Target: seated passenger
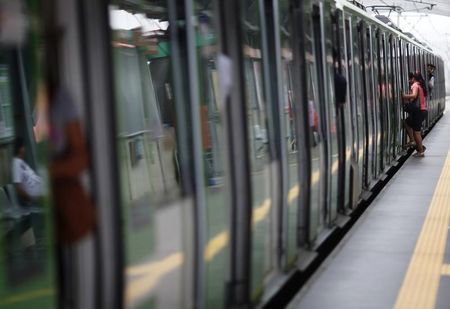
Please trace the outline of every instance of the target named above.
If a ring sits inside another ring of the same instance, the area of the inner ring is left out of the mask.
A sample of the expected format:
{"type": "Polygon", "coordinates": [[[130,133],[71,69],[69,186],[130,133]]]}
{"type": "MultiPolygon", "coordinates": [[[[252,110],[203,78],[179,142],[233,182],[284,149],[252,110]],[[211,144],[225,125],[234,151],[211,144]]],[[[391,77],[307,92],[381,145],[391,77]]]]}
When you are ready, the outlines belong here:
{"type": "Polygon", "coordinates": [[[36,200],[43,195],[42,181],[41,177],[37,175],[33,169],[25,162],[25,155],[26,153],[24,141],[22,138],[16,138],[14,146],[14,155],[12,165],[12,181],[14,185],[19,198],[21,202],[27,204],[36,200]]]}

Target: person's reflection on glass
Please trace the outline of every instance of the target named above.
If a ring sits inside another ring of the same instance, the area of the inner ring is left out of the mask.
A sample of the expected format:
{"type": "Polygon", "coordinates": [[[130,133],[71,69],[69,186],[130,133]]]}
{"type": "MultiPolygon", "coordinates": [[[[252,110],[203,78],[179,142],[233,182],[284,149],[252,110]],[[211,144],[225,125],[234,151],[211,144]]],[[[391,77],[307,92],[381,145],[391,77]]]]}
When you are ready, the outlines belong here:
{"type": "Polygon", "coordinates": [[[12,165],[12,181],[14,185],[16,191],[21,205],[26,205],[35,202],[42,196],[43,192],[42,178],[38,175],[35,172],[25,161],[25,157],[26,153],[25,144],[23,138],[17,137],[15,141],[14,148],[14,155],[12,165]]]}
{"type": "Polygon", "coordinates": [[[50,104],[49,108],[50,118],[50,148],[51,152],[50,173],[55,205],[56,205],[58,234],[62,242],[67,243],[73,243],[87,235],[92,231],[94,224],[94,211],[92,203],[87,193],[84,189],[81,182],[81,177],[88,167],[88,155],[85,142],[77,112],[74,104],[69,94],[64,89],[52,89],[49,91],[50,97],[50,104]]]}
{"type": "Polygon", "coordinates": [[[95,284],[94,255],[94,245],[93,232],[95,225],[95,213],[93,204],[88,193],[82,185],[82,176],[89,166],[89,158],[79,116],[72,98],[67,91],[58,84],[50,82],[48,87],[49,103],[49,127],[50,169],[51,186],[55,208],[59,261],[60,308],[93,308],[92,298],[88,295],[95,284]]]}

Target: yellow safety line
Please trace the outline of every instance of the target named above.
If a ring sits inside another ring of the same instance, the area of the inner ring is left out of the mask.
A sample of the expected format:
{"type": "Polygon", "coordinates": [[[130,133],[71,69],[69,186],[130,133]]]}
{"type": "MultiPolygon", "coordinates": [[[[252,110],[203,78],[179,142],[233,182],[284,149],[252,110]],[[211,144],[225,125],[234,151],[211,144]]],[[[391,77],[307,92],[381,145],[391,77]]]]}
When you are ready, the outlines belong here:
{"type": "MultiPolygon", "coordinates": [[[[430,206],[406,274],[395,305],[395,309],[411,309],[415,308],[426,309],[435,307],[440,278],[443,271],[443,258],[445,253],[446,241],[450,219],[450,151],[449,151],[432,199],[430,206]]],[[[444,269],[448,270],[448,266],[444,269]]]]}
{"type": "Polygon", "coordinates": [[[2,306],[9,305],[10,305],[18,303],[23,303],[23,302],[35,300],[39,298],[46,297],[54,295],[55,291],[54,290],[49,288],[50,289],[43,289],[26,292],[19,293],[15,295],[10,296],[0,300],[0,308],[5,308],[2,306]]]}
{"type": "Polygon", "coordinates": [[[140,267],[141,276],[137,279],[132,279],[128,282],[126,292],[126,299],[128,304],[133,304],[143,297],[149,292],[154,289],[160,280],[169,273],[182,265],[184,260],[184,256],[181,252],[177,252],[159,261],[154,261],[140,267]]]}
{"type": "Polygon", "coordinates": [[[223,231],[211,239],[208,243],[204,251],[204,257],[207,262],[212,261],[218,253],[224,249],[227,245],[229,240],[227,232],[223,231]]]}
{"type": "Polygon", "coordinates": [[[441,275],[444,276],[450,276],[450,264],[444,264],[443,266],[442,264],[441,275]]]}

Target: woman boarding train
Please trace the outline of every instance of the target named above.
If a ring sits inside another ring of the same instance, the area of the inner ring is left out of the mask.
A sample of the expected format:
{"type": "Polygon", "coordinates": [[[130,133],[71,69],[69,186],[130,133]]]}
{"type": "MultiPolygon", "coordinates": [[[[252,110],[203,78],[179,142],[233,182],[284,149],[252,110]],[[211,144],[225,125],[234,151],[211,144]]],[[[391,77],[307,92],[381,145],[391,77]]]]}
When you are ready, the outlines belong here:
{"type": "Polygon", "coordinates": [[[412,156],[417,157],[424,157],[425,148],[422,143],[421,129],[423,121],[425,120],[427,116],[426,91],[425,82],[419,71],[415,73],[410,72],[408,76],[409,83],[411,87],[411,94],[403,94],[403,99],[407,102],[405,109],[409,114],[405,122],[407,132],[409,139],[407,146],[416,146],[417,152],[412,156]],[[417,107],[413,107],[413,104],[417,104],[417,107]]]}

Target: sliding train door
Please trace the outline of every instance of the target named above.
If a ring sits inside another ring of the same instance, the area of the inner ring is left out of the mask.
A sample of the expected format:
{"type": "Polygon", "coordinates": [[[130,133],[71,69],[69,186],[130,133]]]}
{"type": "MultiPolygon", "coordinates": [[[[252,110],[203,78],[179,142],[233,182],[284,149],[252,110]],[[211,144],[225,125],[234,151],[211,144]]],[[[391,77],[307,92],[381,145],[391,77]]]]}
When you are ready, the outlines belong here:
{"type": "Polygon", "coordinates": [[[305,66],[307,85],[307,93],[309,136],[310,175],[309,178],[310,197],[309,212],[309,242],[313,242],[323,228],[325,223],[325,211],[324,206],[326,202],[327,191],[326,158],[325,138],[326,130],[324,115],[325,111],[320,94],[319,81],[319,63],[316,54],[318,47],[320,51],[320,36],[315,36],[316,33],[320,33],[320,16],[316,15],[313,19],[313,7],[310,1],[304,1],[304,15],[306,19],[304,22],[305,28],[305,44],[304,48],[305,54],[305,66]]]}
{"type": "Polygon", "coordinates": [[[280,176],[279,170],[280,166],[276,159],[275,117],[273,109],[277,110],[276,103],[272,101],[270,66],[268,48],[267,20],[263,1],[246,0],[241,2],[241,43],[244,71],[247,119],[247,132],[248,158],[250,175],[251,195],[251,252],[250,256],[251,266],[250,290],[251,300],[254,302],[262,296],[267,282],[272,276],[276,270],[278,261],[277,238],[279,223],[280,204],[278,200],[280,176]]]}
{"type": "Polygon", "coordinates": [[[331,9],[331,1],[322,1],[319,6],[321,11],[321,25],[323,41],[323,53],[322,57],[323,65],[324,78],[325,100],[325,104],[327,112],[328,132],[328,147],[327,156],[329,161],[327,166],[330,179],[329,182],[329,194],[328,203],[326,211],[327,215],[326,221],[327,227],[332,227],[337,219],[338,203],[339,164],[338,127],[337,105],[336,98],[334,67],[338,59],[333,56],[333,51],[336,47],[333,43],[333,33],[331,9]]]}
{"type": "Polygon", "coordinates": [[[305,172],[305,167],[301,162],[305,141],[299,130],[301,126],[299,106],[300,101],[295,87],[299,84],[299,70],[294,67],[298,64],[298,54],[294,44],[299,40],[293,36],[298,33],[293,31],[291,6],[289,2],[273,1],[274,18],[273,23],[274,46],[270,47],[275,51],[273,55],[276,60],[277,88],[277,96],[279,121],[280,155],[283,178],[281,222],[279,230],[282,234],[280,248],[281,266],[285,269],[291,268],[295,262],[298,254],[299,237],[298,232],[299,217],[302,211],[299,207],[304,206],[304,200],[300,197],[306,192],[300,192],[301,182],[300,173],[305,172]]]}
{"type": "Polygon", "coordinates": [[[220,85],[217,62],[218,42],[214,3],[205,4],[194,1],[187,1],[181,7],[171,0],[166,5],[154,0],[131,5],[126,1],[114,1],[109,7],[113,62],[115,105],[118,122],[117,142],[122,194],[123,236],[125,240],[125,304],[130,307],[152,306],[158,308],[201,306],[219,308],[225,305],[226,276],[228,272],[229,212],[227,188],[225,132],[223,116],[225,110],[219,89],[220,85]],[[187,21],[182,27],[174,26],[178,20],[187,21]]]}

